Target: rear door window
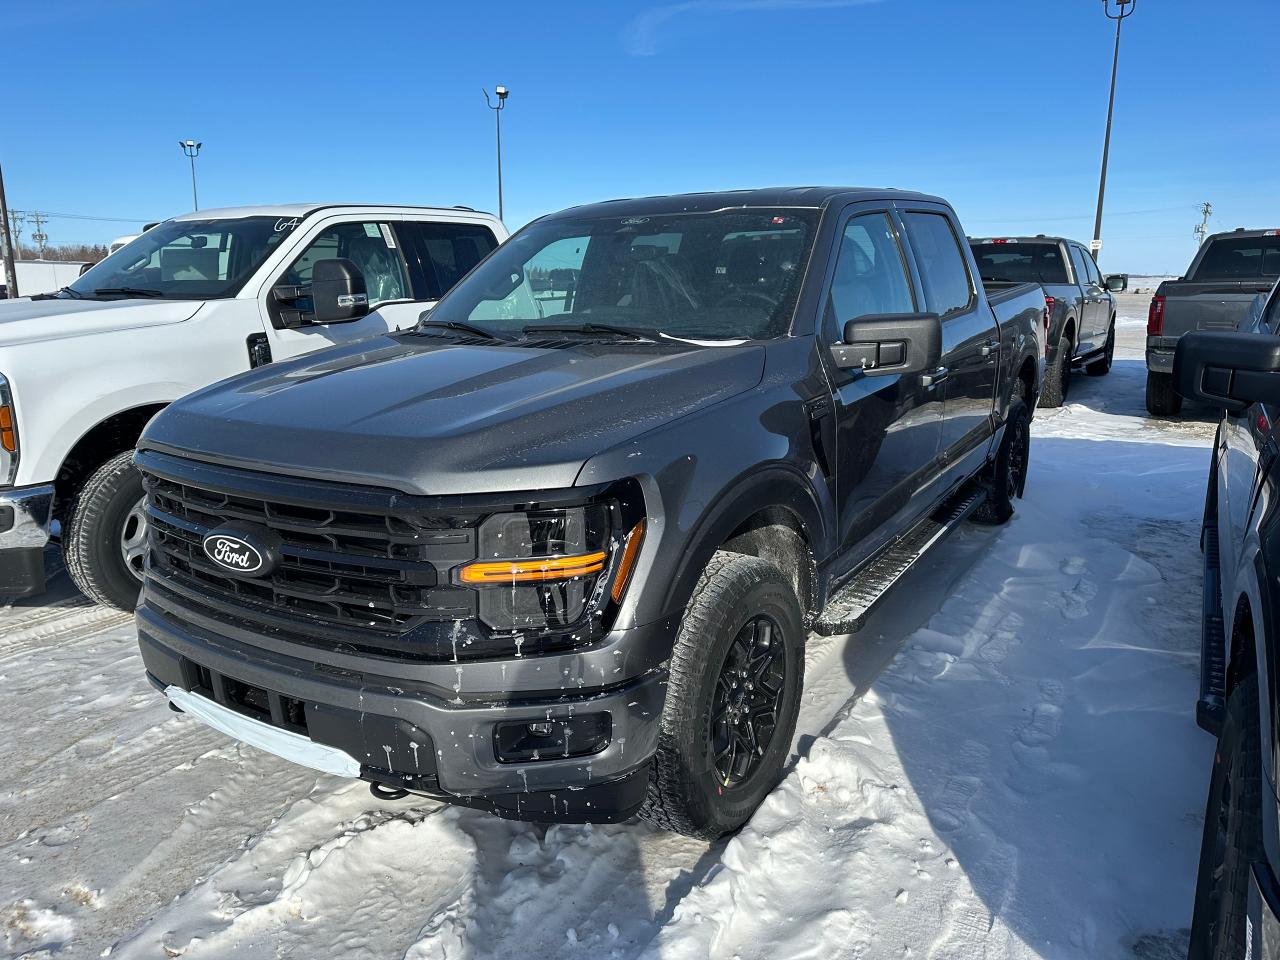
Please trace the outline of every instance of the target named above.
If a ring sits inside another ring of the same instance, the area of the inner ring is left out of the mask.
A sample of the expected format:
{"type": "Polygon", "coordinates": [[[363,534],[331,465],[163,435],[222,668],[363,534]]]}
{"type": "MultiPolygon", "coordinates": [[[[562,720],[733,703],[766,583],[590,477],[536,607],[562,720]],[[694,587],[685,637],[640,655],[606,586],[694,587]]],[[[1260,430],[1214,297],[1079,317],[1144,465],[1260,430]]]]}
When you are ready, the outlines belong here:
{"type": "Polygon", "coordinates": [[[449,223],[421,221],[407,221],[399,224],[399,230],[407,239],[411,258],[416,259],[425,289],[418,298],[438,300],[464,276],[499,245],[490,228],[477,224],[449,223]]]}
{"type": "Polygon", "coordinates": [[[1211,243],[1193,276],[1187,278],[1194,282],[1220,280],[1253,279],[1264,277],[1272,278],[1280,276],[1280,236],[1255,236],[1251,237],[1228,237],[1216,240],[1211,243]]]}
{"type": "Polygon", "coordinates": [[[971,246],[982,281],[991,281],[1053,283],[1060,284],[1068,282],[1067,269],[1059,243],[1014,241],[994,242],[975,242],[971,246]]]}
{"type": "Polygon", "coordinates": [[[1083,286],[1089,284],[1089,276],[1082,250],[1074,244],[1069,245],[1070,254],[1074,269],[1076,283],[1083,286]]]}
{"type": "Polygon", "coordinates": [[[968,271],[959,241],[949,219],[942,214],[910,210],[903,215],[912,248],[919,266],[928,309],[942,316],[967,309],[973,303],[974,295],[968,271]]]}

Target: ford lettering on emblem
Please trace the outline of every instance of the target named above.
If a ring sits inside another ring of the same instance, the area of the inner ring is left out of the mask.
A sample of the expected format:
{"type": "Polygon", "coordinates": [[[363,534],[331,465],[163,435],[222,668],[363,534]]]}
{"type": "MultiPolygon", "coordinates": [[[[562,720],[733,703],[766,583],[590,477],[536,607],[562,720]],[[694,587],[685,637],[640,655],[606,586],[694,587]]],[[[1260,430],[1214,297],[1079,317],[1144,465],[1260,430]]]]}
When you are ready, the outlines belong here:
{"type": "Polygon", "coordinates": [[[260,550],[241,536],[223,532],[215,532],[206,536],[203,541],[203,548],[207,556],[218,566],[233,573],[251,575],[260,572],[266,563],[266,558],[260,550]]]}

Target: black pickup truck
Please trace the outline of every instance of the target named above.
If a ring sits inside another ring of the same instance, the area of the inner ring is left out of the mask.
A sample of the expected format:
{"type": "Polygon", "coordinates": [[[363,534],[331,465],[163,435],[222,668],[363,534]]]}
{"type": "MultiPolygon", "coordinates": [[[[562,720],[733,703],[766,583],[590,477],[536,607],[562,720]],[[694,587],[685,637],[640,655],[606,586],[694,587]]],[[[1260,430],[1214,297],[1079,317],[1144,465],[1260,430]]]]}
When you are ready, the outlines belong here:
{"type": "MultiPolygon", "coordinates": [[[[934,197],[882,189],[785,188],[609,201],[536,220],[481,264],[412,329],[259,369],[177,401],[151,421],[136,455],[148,494],[149,556],[136,624],[148,676],[174,706],[235,737],[323,771],[365,779],[382,795],[422,794],[534,821],[616,821],[636,814],[689,835],[712,837],[738,827],[774,785],[791,747],[801,690],[806,632],[850,633],[918,558],[963,520],[1007,521],[1027,475],[1030,417],[1042,383],[1045,298],[1037,284],[1006,285],[987,295],[951,206],[934,197]]],[[[330,316],[361,311],[359,272],[338,259],[311,293],[330,316]]]]}

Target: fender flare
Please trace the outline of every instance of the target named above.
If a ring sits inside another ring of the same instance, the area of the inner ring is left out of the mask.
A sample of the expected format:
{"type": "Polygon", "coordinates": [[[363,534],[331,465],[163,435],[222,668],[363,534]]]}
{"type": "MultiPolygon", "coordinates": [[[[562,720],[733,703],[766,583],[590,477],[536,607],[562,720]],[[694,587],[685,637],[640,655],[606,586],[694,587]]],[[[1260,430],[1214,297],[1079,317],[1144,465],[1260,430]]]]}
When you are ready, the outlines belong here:
{"type": "MultiPolygon", "coordinates": [[[[776,462],[738,476],[719,492],[694,525],[665,591],[661,608],[678,617],[687,605],[702,572],[713,555],[739,526],[755,513],[768,508],[783,508],[797,519],[818,568],[830,552],[829,533],[809,478],[797,468],[788,464],[776,462]]],[[[818,606],[825,598],[824,585],[819,577],[814,585],[812,602],[818,606]]]]}

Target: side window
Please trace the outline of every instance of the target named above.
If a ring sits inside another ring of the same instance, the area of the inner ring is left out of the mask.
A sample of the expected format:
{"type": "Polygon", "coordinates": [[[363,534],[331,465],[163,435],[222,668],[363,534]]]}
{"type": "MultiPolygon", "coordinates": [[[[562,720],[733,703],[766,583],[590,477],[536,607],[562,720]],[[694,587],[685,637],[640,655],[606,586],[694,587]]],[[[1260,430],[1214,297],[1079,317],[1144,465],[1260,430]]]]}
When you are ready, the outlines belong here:
{"type": "Polygon", "coordinates": [[[544,247],[522,265],[521,271],[510,275],[508,288],[493,291],[494,297],[481,300],[466,317],[467,321],[482,323],[486,321],[531,317],[544,318],[573,311],[582,267],[591,240],[589,236],[562,238],[544,247]]]}
{"type": "Polygon", "coordinates": [[[1100,286],[1102,285],[1100,273],[1092,256],[1087,250],[1081,248],[1081,252],[1084,259],[1089,278],[1092,284],[1100,286]]]}
{"type": "MultiPolygon", "coordinates": [[[[349,258],[360,270],[364,278],[371,308],[381,303],[410,297],[404,269],[392,230],[388,224],[372,222],[338,224],[325,229],[312,241],[281,278],[280,283],[303,285],[310,283],[315,263],[322,259],[349,258]]],[[[299,307],[307,312],[305,303],[299,307]]]]}
{"type": "Polygon", "coordinates": [[[1083,250],[1074,244],[1068,244],[1069,249],[1072,262],[1076,276],[1076,283],[1083,286],[1087,286],[1091,282],[1088,271],[1083,250]]]}
{"type": "Polygon", "coordinates": [[[874,314],[914,312],[916,308],[900,247],[886,213],[872,213],[853,217],[844,229],[827,304],[825,324],[829,342],[840,342],[845,323],[858,317],[874,314]]]}
{"type": "Polygon", "coordinates": [[[400,225],[401,232],[408,235],[417,247],[417,252],[428,286],[426,296],[431,299],[439,299],[499,244],[489,228],[476,224],[445,223],[422,221],[410,221],[400,225]]]}
{"type": "Polygon", "coordinates": [[[948,218],[941,214],[915,211],[905,213],[903,217],[921,273],[928,309],[944,317],[949,312],[966,309],[973,301],[973,291],[967,267],[959,242],[948,218]]]}

